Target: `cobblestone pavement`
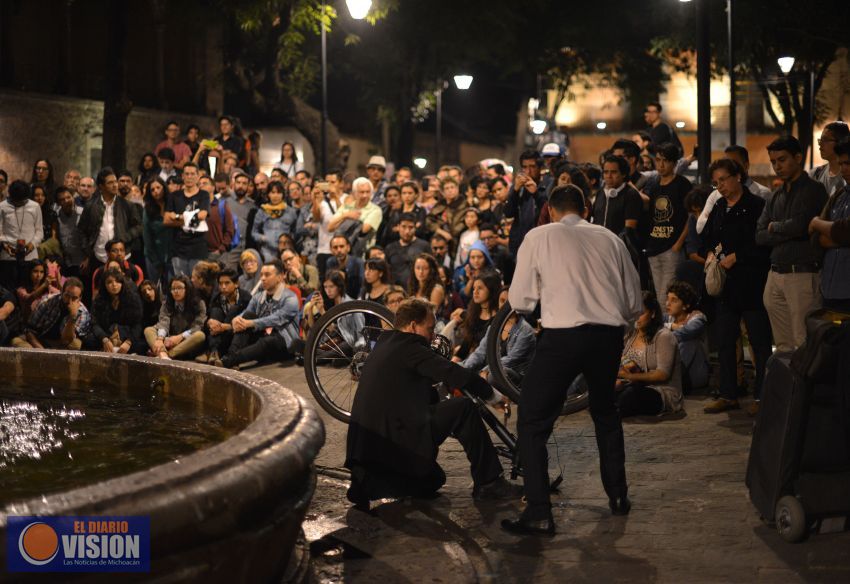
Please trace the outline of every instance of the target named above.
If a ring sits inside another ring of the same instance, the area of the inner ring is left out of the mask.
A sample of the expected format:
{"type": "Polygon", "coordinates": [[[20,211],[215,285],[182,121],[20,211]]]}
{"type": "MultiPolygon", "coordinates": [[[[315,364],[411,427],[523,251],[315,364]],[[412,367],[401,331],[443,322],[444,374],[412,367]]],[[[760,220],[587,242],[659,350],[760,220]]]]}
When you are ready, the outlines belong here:
{"type": "MultiPolygon", "coordinates": [[[[788,544],[762,522],[749,500],[744,478],[753,421],[741,411],[711,416],[702,413],[702,397],[686,398],[686,415],[678,419],[626,422],[625,431],[628,476],[633,507],[628,517],[611,517],[601,485],[592,423],[587,411],[559,419],[555,432],[557,449],[550,447],[552,476],[564,467],[564,482],[553,499],[557,536],[547,539],[514,537],[501,531],[499,521],[520,511],[520,501],[481,504],[472,500],[468,464],[458,443],[450,439],[442,448],[440,461],[449,477],[440,497],[432,502],[408,499],[374,504],[370,514],[349,509],[345,498],[346,480],[334,470],[343,463],[346,426],[324,414],[328,440],[316,463],[322,467],[317,490],[304,527],[313,558],[313,577],[318,582],[646,582],[850,582],[850,533],[819,534],[800,544],[788,544]]],[[[249,371],[278,381],[314,403],[300,367],[272,365],[249,371]]]]}

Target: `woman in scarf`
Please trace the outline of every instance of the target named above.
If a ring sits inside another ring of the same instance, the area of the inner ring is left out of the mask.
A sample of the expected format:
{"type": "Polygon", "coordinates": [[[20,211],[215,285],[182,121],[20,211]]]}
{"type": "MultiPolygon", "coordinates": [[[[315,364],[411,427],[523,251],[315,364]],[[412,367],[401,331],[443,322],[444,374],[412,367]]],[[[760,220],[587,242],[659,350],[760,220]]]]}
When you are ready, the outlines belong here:
{"type": "Polygon", "coordinates": [[[270,261],[278,258],[278,240],[281,234],[285,233],[294,237],[297,218],[296,211],[284,202],[285,188],[280,181],[271,182],[268,189],[268,203],[262,204],[255,217],[252,232],[253,239],[260,247],[260,251],[265,261],[270,261]]]}

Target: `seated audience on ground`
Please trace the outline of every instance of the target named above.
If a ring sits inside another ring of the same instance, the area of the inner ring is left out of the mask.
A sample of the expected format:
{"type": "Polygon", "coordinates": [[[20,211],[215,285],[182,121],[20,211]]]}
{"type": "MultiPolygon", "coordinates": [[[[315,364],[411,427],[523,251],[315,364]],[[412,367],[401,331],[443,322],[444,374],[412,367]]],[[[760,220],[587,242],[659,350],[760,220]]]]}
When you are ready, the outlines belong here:
{"type": "Polygon", "coordinates": [[[104,274],[102,292],[94,299],[92,309],[93,331],[95,341],[99,343],[98,348],[105,352],[144,354],[147,348],[143,335],[141,299],[135,286],[127,280],[122,270],[113,269],[104,274]]]}
{"type": "Polygon", "coordinates": [[[261,257],[258,251],[251,249],[246,249],[240,256],[239,261],[242,273],[239,277],[238,287],[247,290],[253,294],[256,292],[260,285],[260,273],[261,257]]]}
{"type": "Polygon", "coordinates": [[[418,256],[414,262],[412,271],[407,284],[408,296],[422,298],[429,301],[435,306],[441,306],[445,298],[445,288],[440,282],[440,278],[437,263],[434,257],[427,253],[423,253],[418,256]]]}
{"type": "Polygon", "coordinates": [[[391,312],[395,313],[403,300],[407,298],[407,295],[403,287],[396,285],[390,285],[384,294],[382,302],[391,312]]]}
{"type": "Polygon", "coordinates": [[[351,254],[351,246],[348,240],[344,235],[336,234],[331,238],[330,245],[332,256],[327,260],[326,267],[327,271],[339,271],[344,273],[346,281],[346,293],[353,298],[359,298],[363,283],[364,273],[364,264],[362,259],[351,254]]]}
{"type": "Polygon", "coordinates": [[[202,354],[197,360],[217,366],[223,366],[222,356],[227,354],[234,335],[232,321],[246,310],[251,298],[250,292],[239,288],[236,273],[230,270],[224,270],[217,273],[217,291],[211,301],[206,326],[208,353],[202,354]]]}
{"type": "Polygon", "coordinates": [[[0,346],[4,346],[6,341],[18,334],[21,318],[12,293],[0,284],[0,346]]]}
{"type": "Polygon", "coordinates": [[[371,259],[366,261],[364,273],[364,285],[361,299],[383,304],[384,296],[390,285],[390,278],[389,269],[386,261],[382,260],[371,259]]]}
{"type": "Polygon", "coordinates": [[[234,318],[231,323],[234,334],[228,351],[221,360],[224,367],[239,368],[242,364],[252,361],[281,360],[293,355],[298,337],[298,317],[299,309],[296,295],[284,285],[284,269],[280,260],[276,259],[264,263],[261,269],[261,290],[252,296],[244,312],[234,318]]]}
{"type": "Polygon", "coordinates": [[[304,299],[310,296],[319,286],[319,277],[318,270],[315,266],[308,264],[303,264],[299,255],[292,249],[287,248],[281,251],[280,258],[283,264],[285,272],[285,285],[296,288],[300,291],[300,298],[304,299]]]}
{"type": "Polygon", "coordinates": [[[473,278],[471,300],[466,309],[456,309],[442,334],[448,337],[453,343],[453,361],[460,362],[467,358],[477,347],[482,341],[490,322],[497,312],[498,306],[499,291],[502,283],[499,274],[491,270],[482,272],[473,278]]]}
{"type": "Polygon", "coordinates": [[[181,274],[173,278],[169,285],[169,293],[162,304],[157,325],[144,329],[144,335],[153,356],[165,359],[191,359],[202,351],[206,339],[203,329],[206,318],[206,305],[197,295],[189,277],[181,274]]]}
{"type": "Polygon", "coordinates": [[[493,262],[486,245],[480,241],[476,241],[469,251],[467,259],[462,265],[455,269],[452,281],[453,289],[457,291],[463,303],[466,304],[470,301],[472,293],[472,283],[475,277],[485,271],[494,269],[493,262]]]}
{"type": "Polygon", "coordinates": [[[28,320],[30,316],[40,302],[51,296],[59,293],[59,285],[57,274],[49,274],[46,263],[39,260],[34,260],[29,271],[29,281],[27,285],[23,285],[17,289],[18,303],[20,307],[21,317],[24,321],[28,320]]]}
{"type": "MultiPolygon", "coordinates": [[[[112,262],[118,262],[126,277],[137,286],[140,285],[144,278],[143,270],[140,267],[126,259],[126,244],[122,241],[118,239],[112,239],[106,243],[104,247],[107,258],[105,264],[112,262]]],[[[92,274],[92,297],[96,297],[99,292],[99,286],[102,279],[102,274],[105,270],[106,266],[101,266],[92,274]]]]}
{"type": "Polygon", "coordinates": [[[683,365],[682,376],[682,389],[687,395],[691,390],[704,387],[708,384],[710,372],[706,342],[707,317],[697,309],[698,301],[697,293],[691,285],[685,282],[673,281],[667,290],[666,304],[667,320],[665,326],[672,331],[678,343],[680,357],[683,365]]]}
{"type": "Polygon", "coordinates": [[[148,280],[144,280],[139,287],[139,294],[142,304],[142,322],[143,328],[155,325],[158,321],[162,302],[158,284],[148,280]]]}
{"type": "Polygon", "coordinates": [[[38,305],[23,329],[23,334],[12,339],[12,345],[17,348],[56,349],[79,350],[92,340],[92,320],[88,309],[82,304],[83,284],[78,278],[68,278],[63,285],[61,294],[56,294],[38,305]]]}

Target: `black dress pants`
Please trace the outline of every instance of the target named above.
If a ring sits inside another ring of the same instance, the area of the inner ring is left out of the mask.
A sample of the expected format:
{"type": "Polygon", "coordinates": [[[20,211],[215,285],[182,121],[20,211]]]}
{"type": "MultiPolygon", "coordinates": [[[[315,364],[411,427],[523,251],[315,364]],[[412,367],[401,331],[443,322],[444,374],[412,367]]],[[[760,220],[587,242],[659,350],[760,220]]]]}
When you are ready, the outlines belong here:
{"type": "Polygon", "coordinates": [[[740,321],[744,321],[754,362],[755,374],[754,397],[759,400],[765,371],[766,363],[772,352],[771,340],[772,336],[769,318],[765,308],[743,310],[731,303],[722,299],[717,302],[717,308],[715,325],[718,342],[718,352],[720,392],[721,397],[730,400],[737,400],[737,357],[736,344],[740,334],[740,321]]]}
{"type": "Polygon", "coordinates": [[[286,341],[276,332],[266,335],[261,331],[248,330],[234,334],[228,353],[222,359],[223,366],[229,367],[251,361],[280,360],[288,356],[286,341]]]}
{"type": "Polygon", "coordinates": [[[445,400],[431,407],[431,421],[432,439],[437,447],[451,435],[461,443],[471,466],[471,474],[476,486],[484,485],[496,479],[503,472],[495,448],[475,404],[471,399],[463,397],[445,400]]]}
{"type": "Polygon", "coordinates": [[[524,490],[528,504],[523,516],[530,521],[547,519],[551,511],[547,442],[564,403],[570,383],[579,373],[583,373],[589,388],[590,413],[594,423],[603,485],[609,497],[625,496],[627,492],[623,430],[620,416],[615,403],[615,383],[623,347],[623,328],[595,324],[563,329],[544,329],[539,338],[534,357],[522,384],[518,421],[518,447],[523,470],[524,490]]]}

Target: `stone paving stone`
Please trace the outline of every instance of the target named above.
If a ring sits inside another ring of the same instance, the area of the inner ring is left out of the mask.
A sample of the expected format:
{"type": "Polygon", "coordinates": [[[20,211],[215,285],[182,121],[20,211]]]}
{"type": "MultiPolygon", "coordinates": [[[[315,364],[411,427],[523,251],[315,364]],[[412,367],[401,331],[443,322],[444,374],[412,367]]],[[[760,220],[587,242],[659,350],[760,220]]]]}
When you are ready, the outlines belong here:
{"type": "MultiPolygon", "coordinates": [[[[428,502],[405,500],[379,504],[372,516],[349,509],[344,497],[346,482],[321,477],[304,529],[314,548],[313,567],[315,582],[347,581],[358,582],[653,582],[689,583],[742,582],[850,582],[850,533],[813,535],[802,544],[789,545],[761,521],[749,499],[744,479],[753,421],[740,411],[711,416],[702,413],[703,398],[686,398],[687,416],[674,420],[643,419],[624,424],[628,474],[633,508],[628,518],[611,517],[599,476],[599,465],[592,422],[587,411],[559,419],[549,448],[551,476],[563,470],[565,479],[552,502],[558,532],[554,538],[517,538],[499,529],[500,519],[517,515],[523,505],[518,501],[479,504],[472,500],[468,461],[459,445],[450,439],[441,450],[440,462],[449,476],[441,497],[428,502]]],[[[343,462],[346,426],[321,413],[326,424],[328,438],[317,464],[338,468],[343,462]]],[[[250,371],[281,382],[312,402],[301,368],[270,366],[250,371]]]]}

